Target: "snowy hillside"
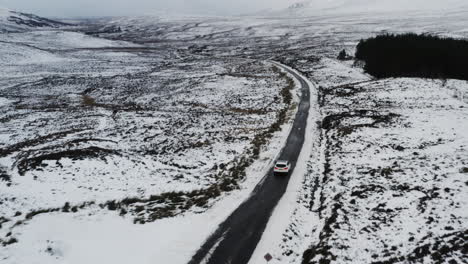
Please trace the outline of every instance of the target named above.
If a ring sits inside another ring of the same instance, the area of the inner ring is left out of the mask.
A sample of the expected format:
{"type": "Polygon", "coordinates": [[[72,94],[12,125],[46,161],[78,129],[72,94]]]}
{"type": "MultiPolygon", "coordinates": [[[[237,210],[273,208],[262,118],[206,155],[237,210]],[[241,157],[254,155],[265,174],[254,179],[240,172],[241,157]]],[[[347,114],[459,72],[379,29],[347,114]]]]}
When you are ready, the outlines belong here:
{"type": "Polygon", "coordinates": [[[12,32],[25,31],[33,29],[42,28],[55,28],[67,25],[67,24],[30,14],[23,13],[3,8],[0,7],[0,32],[12,32]]]}
{"type": "Polygon", "coordinates": [[[275,13],[279,15],[292,16],[302,16],[324,14],[330,14],[334,13],[338,14],[351,13],[372,13],[376,12],[381,13],[386,13],[406,11],[416,12],[447,11],[456,11],[462,8],[468,8],[468,3],[463,0],[449,0],[445,1],[433,0],[415,0],[411,1],[401,0],[307,0],[307,1],[296,3],[284,10],[275,13]]]}
{"type": "MultiPolygon", "coordinates": [[[[468,8],[450,12],[466,0],[431,1],[423,6],[431,15],[412,15],[397,11],[405,8],[402,0],[381,0],[378,5],[368,0],[314,0],[291,6],[284,14],[305,16],[295,19],[272,17],[135,17],[95,20],[72,31],[59,28],[62,24],[35,16],[0,9],[0,263],[76,264],[89,263],[108,264],[146,263],[186,264],[208,237],[257,187],[287,141],[300,96],[298,81],[282,71],[271,60],[278,61],[299,71],[317,85],[311,98],[319,102],[309,115],[322,121],[309,122],[320,134],[308,133],[298,165],[283,197],[273,214],[250,263],[264,263],[265,252],[269,252],[273,258],[269,263],[414,263],[464,263],[466,249],[468,185],[467,82],[400,78],[375,80],[350,61],[342,62],[334,59],[343,48],[351,55],[359,40],[382,33],[417,32],[468,39],[468,8]],[[331,12],[362,11],[363,6],[368,10],[395,10],[399,16],[336,14],[331,12]]],[[[414,0],[411,5],[414,11],[424,1],[414,0]]]]}

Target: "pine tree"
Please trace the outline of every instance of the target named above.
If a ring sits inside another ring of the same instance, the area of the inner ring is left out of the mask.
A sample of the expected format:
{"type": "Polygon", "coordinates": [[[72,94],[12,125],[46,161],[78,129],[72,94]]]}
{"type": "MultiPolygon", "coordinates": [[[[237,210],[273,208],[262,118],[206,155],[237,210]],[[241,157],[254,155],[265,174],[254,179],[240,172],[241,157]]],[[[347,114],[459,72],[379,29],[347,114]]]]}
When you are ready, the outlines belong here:
{"type": "Polygon", "coordinates": [[[340,52],[337,58],[339,60],[345,60],[349,57],[348,56],[345,49],[344,49],[341,51],[340,52]]]}

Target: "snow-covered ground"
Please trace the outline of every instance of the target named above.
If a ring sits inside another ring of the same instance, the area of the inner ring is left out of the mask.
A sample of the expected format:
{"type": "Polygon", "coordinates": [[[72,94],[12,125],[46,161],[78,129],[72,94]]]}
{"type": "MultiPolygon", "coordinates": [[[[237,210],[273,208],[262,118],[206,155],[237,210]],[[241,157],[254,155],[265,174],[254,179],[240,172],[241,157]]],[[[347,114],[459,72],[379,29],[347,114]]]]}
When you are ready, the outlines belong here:
{"type": "MultiPolygon", "coordinates": [[[[308,172],[305,177],[310,179],[296,197],[282,202],[291,206],[281,212],[292,211],[287,228],[283,228],[273,220],[264,237],[270,239],[261,243],[253,263],[259,263],[262,256],[268,252],[274,256],[272,263],[298,263],[305,257],[307,263],[321,263],[328,260],[338,263],[463,263],[466,259],[466,237],[468,218],[466,211],[468,189],[466,179],[467,172],[468,118],[467,102],[464,94],[468,89],[468,82],[455,80],[440,81],[405,78],[374,80],[345,63],[329,59],[322,59],[310,69],[309,76],[320,85],[321,112],[324,118],[322,122],[322,159],[317,158],[318,154],[311,155],[308,172]],[[322,164],[324,168],[322,175],[316,175],[322,164]],[[303,253],[304,244],[308,245],[308,250],[303,253]]],[[[278,219],[285,218],[284,214],[279,213],[278,219]]]]}
{"type": "Polygon", "coordinates": [[[392,13],[408,14],[409,12],[414,13],[431,12],[440,14],[442,12],[458,11],[461,9],[466,9],[468,6],[467,2],[463,0],[446,0],[442,1],[438,0],[413,0],[409,1],[405,0],[305,0],[294,4],[285,10],[275,11],[274,13],[278,15],[291,16],[307,16],[325,14],[341,15],[346,14],[348,15],[353,14],[368,15],[371,13],[387,14],[392,13]]]}
{"type": "Polygon", "coordinates": [[[274,138],[268,148],[263,151],[259,160],[252,165],[247,171],[248,177],[242,184],[241,189],[233,192],[203,213],[197,212],[190,212],[171,218],[167,218],[143,225],[136,225],[130,217],[122,217],[107,210],[103,212],[99,207],[81,210],[74,214],[54,213],[37,216],[26,225],[17,234],[18,243],[13,244],[0,256],[6,258],[5,263],[124,263],[132,262],[141,263],[186,263],[218,224],[222,222],[249,194],[271,166],[271,161],[276,157],[290,128],[290,124],[285,126],[274,138]]]}
{"type": "Polygon", "coordinates": [[[282,92],[290,80],[271,62],[247,59],[197,57],[193,55],[179,56],[177,50],[168,49],[163,52],[127,42],[107,40],[72,32],[50,30],[35,32],[2,34],[0,103],[1,113],[0,143],[1,201],[0,236],[2,247],[0,258],[5,263],[80,263],[84,262],[127,263],[125,247],[137,248],[143,264],[162,258],[177,262],[185,262],[212,230],[246,197],[269,168],[286,138],[298,98],[292,89],[293,100],[290,105],[284,104],[282,92]],[[278,112],[285,110],[287,124],[265,136],[269,145],[253,142],[277,123],[278,112]],[[119,247],[111,243],[107,249],[102,245],[116,240],[109,233],[128,239],[120,244],[122,254],[109,254],[119,247]],[[253,150],[260,146],[260,154],[254,161],[253,150]],[[182,204],[175,200],[194,196],[182,204]],[[122,202],[117,211],[109,205],[122,202]],[[153,222],[143,226],[136,226],[135,222],[153,222]],[[227,198],[222,192],[234,190],[227,198]],[[138,244],[133,238],[142,236],[138,244]]]}
{"type": "Polygon", "coordinates": [[[326,85],[323,97],[323,112],[330,116],[322,123],[327,144],[325,152],[328,169],[324,176],[321,188],[321,202],[318,208],[323,224],[321,231],[316,233],[316,241],[310,252],[313,261],[335,257],[337,261],[356,261],[361,262],[394,261],[402,263],[409,261],[448,262],[452,260],[461,263],[467,257],[462,248],[466,246],[466,233],[468,216],[466,212],[468,188],[466,183],[468,111],[466,102],[454,94],[449,85],[455,86],[461,90],[468,90],[468,84],[464,82],[411,79],[390,79],[334,88],[326,85]]]}
{"type": "MultiPolygon", "coordinates": [[[[279,112],[286,109],[290,118],[294,112],[295,95],[292,105],[284,104],[281,93],[289,78],[273,67],[270,59],[278,60],[296,69],[318,85],[318,97],[312,98],[321,106],[311,118],[306,146],[292,181],[252,259],[252,263],[263,263],[263,255],[268,252],[274,256],[273,263],[301,263],[304,254],[312,262],[407,262],[414,261],[436,263],[438,259],[464,261],[460,248],[466,247],[466,198],[467,94],[468,86],[465,81],[405,79],[374,80],[351,63],[334,60],[339,50],[346,49],[351,55],[358,40],[378,33],[410,31],[468,38],[468,12],[461,9],[457,12],[427,13],[409,16],[404,13],[362,16],[351,14],[344,16],[318,14],[289,19],[271,16],[224,18],[176,17],[119,18],[99,21],[76,32],[48,28],[35,31],[0,34],[0,227],[0,263],[186,263],[211,232],[245,199],[264,175],[284,143],[289,129],[290,119],[262,146],[258,157],[252,154],[261,134],[274,126],[279,112]]],[[[12,13],[4,10],[3,17],[12,13]]]]}

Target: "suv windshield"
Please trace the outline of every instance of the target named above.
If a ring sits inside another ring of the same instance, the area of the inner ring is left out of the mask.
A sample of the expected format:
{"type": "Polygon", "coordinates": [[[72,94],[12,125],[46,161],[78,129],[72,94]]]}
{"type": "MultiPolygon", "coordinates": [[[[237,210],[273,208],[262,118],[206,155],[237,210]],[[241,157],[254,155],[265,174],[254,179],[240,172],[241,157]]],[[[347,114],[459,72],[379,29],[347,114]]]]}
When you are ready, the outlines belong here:
{"type": "Polygon", "coordinates": [[[282,168],[286,167],[286,164],[277,164],[276,167],[282,168]]]}

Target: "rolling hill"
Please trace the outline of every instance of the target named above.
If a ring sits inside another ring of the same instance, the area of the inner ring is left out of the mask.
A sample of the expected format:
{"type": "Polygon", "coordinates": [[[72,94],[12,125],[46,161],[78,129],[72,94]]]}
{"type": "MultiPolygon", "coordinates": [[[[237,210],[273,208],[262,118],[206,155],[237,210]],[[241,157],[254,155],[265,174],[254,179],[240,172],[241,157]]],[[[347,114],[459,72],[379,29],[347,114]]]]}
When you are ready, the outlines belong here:
{"type": "Polygon", "coordinates": [[[26,31],[39,28],[55,28],[63,26],[70,25],[65,23],[37,16],[36,15],[19,12],[3,8],[0,8],[0,32],[4,33],[7,32],[19,32],[26,31]]]}
{"type": "Polygon", "coordinates": [[[431,0],[427,1],[421,0],[405,1],[407,0],[308,0],[306,1],[296,3],[283,10],[276,12],[277,15],[290,16],[303,16],[323,14],[339,14],[362,13],[392,13],[405,11],[408,12],[442,12],[455,11],[468,8],[468,2],[461,0],[449,0],[445,1],[431,0]]]}

